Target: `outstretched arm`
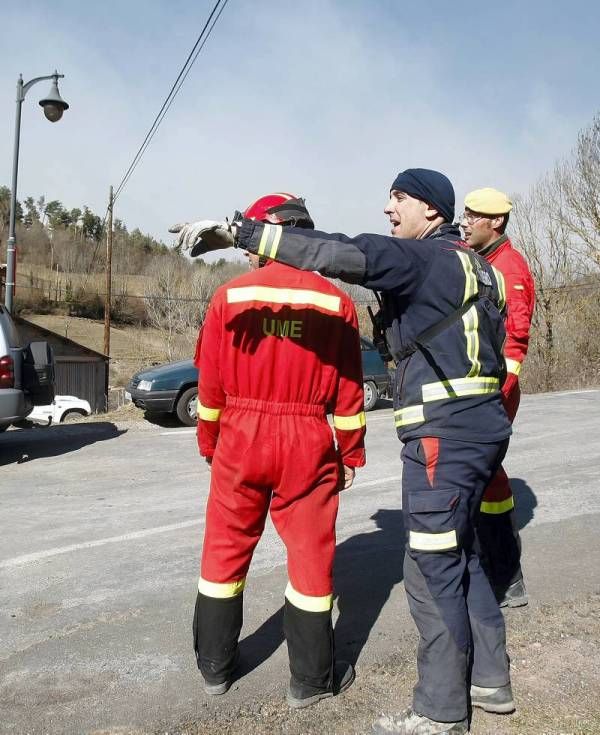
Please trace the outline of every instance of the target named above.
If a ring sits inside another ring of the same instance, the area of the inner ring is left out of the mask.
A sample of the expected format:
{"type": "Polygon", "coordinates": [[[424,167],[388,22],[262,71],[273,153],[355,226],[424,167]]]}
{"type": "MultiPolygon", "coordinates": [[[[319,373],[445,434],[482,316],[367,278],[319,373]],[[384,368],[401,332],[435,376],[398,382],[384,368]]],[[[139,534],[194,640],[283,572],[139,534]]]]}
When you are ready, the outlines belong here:
{"type": "Polygon", "coordinates": [[[352,238],[343,234],[266,224],[244,219],[237,233],[237,246],[304,270],[315,270],[328,277],[337,278],[349,283],[356,283],[375,290],[394,290],[399,294],[406,294],[419,287],[430,265],[430,250],[433,246],[429,241],[414,241],[373,234],[362,234],[352,238]]]}
{"type": "Polygon", "coordinates": [[[427,240],[409,240],[373,234],[362,234],[352,238],[342,234],[268,224],[244,218],[236,213],[232,223],[205,220],[174,227],[170,230],[179,233],[178,244],[194,257],[203,253],[233,246],[244,248],[250,252],[305,270],[317,271],[326,276],[361,285],[376,290],[393,290],[399,295],[406,295],[419,288],[429,269],[435,244],[427,240]]]}

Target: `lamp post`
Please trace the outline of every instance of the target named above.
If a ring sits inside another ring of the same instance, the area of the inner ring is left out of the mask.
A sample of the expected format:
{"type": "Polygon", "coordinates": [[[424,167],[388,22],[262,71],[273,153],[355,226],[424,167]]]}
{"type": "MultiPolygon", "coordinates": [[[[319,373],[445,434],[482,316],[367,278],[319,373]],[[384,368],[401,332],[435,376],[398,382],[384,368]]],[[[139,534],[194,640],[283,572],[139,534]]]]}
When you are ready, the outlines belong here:
{"type": "Polygon", "coordinates": [[[65,76],[56,72],[52,75],[37,77],[24,84],[21,74],[17,82],[17,89],[14,150],[11,193],[9,224],[9,235],[7,243],[6,283],[5,296],[5,306],[8,311],[12,313],[16,271],[16,240],[15,227],[17,196],[17,182],[20,135],[21,111],[22,104],[29,89],[36,83],[46,80],[52,80],[51,90],[47,96],[38,102],[43,109],[46,117],[50,122],[56,122],[61,119],[63,112],[70,107],[61,97],[58,90],[58,79],[65,76]]]}

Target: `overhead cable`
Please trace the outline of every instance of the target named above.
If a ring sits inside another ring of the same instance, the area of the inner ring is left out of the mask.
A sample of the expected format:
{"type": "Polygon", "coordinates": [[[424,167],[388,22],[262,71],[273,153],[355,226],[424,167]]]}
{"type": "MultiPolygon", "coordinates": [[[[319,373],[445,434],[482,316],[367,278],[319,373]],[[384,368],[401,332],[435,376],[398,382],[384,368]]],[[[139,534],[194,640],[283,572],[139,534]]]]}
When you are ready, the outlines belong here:
{"type": "Polygon", "coordinates": [[[118,198],[132,175],[156,133],[197,58],[211,34],[229,0],[217,0],[204,26],[162,105],[144,139],[115,191],[113,202],[118,198]]]}

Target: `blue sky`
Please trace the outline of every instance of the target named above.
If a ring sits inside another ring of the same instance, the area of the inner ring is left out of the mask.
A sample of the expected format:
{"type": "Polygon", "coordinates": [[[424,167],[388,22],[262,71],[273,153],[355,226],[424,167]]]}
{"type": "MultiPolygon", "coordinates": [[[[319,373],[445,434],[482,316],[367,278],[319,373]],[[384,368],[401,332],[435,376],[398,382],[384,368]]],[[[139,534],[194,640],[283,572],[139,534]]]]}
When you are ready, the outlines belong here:
{"type": "MultiPolygon", "coordinates": [[[[383,0],[278,0],[231,0],[144,158],[117,203],[115,216],[170,243],[169,224],[191,218],[220,218],[270,190],[285,190],[304,195],[319,228],[352,234],[364,231],[387,232],[387,221],[382,212],[389,186],[397,171],[414,165],[441,169],[453,180],[459,201],[472,188],[491,185],[512,192],[523,192],[573,147],[578,132],[599,110],[597,77],[600,66],[600,3],[579,1],[493,3],[383,0]]],[[[214,0],[106,0],[101,3],[23,1],[3,7],[0,80],[0,183],[10,185],[14,115],[14,88],[19,72],[27,79],[57,70],[65,74],[60,91],[72,107],[57,125],[46,122],[36,102],[48,91],[44,82],[30,90],[23,109],[19,194],[60,199],[68,208],[85,204],[103,214],[110,184],[117,184],[137,149],[205,21],[214,0]]]]}

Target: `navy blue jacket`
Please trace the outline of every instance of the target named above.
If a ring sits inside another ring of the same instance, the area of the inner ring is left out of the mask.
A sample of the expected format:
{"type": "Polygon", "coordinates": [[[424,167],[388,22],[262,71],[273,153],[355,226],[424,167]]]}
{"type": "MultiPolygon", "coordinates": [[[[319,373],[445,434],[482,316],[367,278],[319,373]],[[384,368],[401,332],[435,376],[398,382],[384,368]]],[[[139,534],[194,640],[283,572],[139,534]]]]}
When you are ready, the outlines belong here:
{"type": "Polygon", "coordinates": [[[503,311],[505,304],[504,278],[488,262],[462,245],[458,229],[446,223],[425,239],[414,240],[364,233],[355,237],[244,220],[238,238],[239,247],[306,270],[317,270],[323,275],[358,284],[382,293],[386,334],[391,353],[397,358],[394,391],[395,424],[401,441],[428,436],[464,441],[495,442],[507,438],[512,431],[502,404],[499,379],[503,366],[502,347],[505,337],[503,311]],[[406,358],[401,355],[419,334],[458,310],[466,302],[473,304],[462,316],[423,347],[406,358]]]}

